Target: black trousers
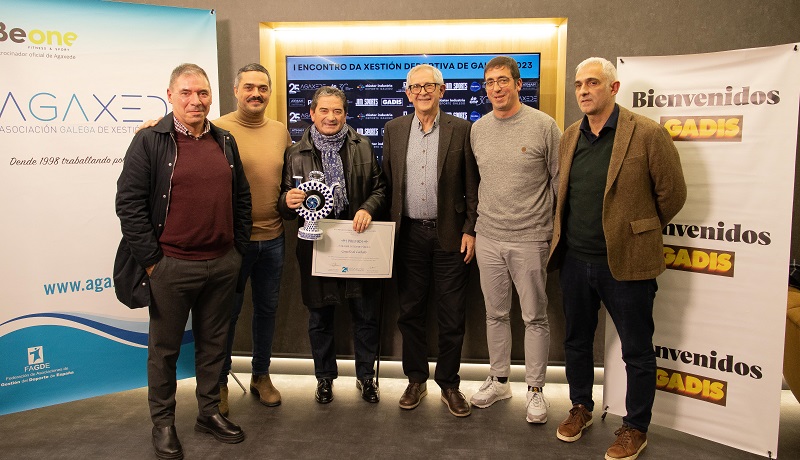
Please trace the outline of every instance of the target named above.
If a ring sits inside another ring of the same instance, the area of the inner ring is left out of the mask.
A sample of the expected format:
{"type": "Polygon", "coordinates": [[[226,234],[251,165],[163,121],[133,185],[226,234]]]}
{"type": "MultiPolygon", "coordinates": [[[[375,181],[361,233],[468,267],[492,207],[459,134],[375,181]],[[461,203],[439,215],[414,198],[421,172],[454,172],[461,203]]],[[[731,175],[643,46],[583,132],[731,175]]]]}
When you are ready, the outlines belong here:
{"type": "MultiPolygon", "coordinates": [[[[342,306],[349,305],[353,324],[353,339],[356,371],[356,375],[359,380],[372,379],[375,375],[375,364],[379,342],[378,314],[380,294],[380,290],[365,290],[360,297],[347,299],[342,295],[342,306]]],[[[315,369],[315,375],[318,379],[325,378],[336,379],[338,375],[335,347],[335,305],[329,305],[318,308],[309,308],[309,320],[308,329],[315,369]]]]}
{"type": "Polygon", "coordinates": [[[466,291],[470,266],[464,263],[464,253],[444,251],[440,246],[435,228],[426,227],[404,218],[398,243],[398,276],[397,280],[400,305],[398,324],[403,339],[402,358],[404,372],[411,383],[422,383],[429,379],[427,329],[428,294],[431,281],[434,281],[434,292],[438,326],[438,356],[434,379],[441,388],[458,388],[460,383],[459,371],[465,327],[466,291]]]}
{"type": "Polygon", "coordinates": [[[193,332],[195,344],[196,393],[199,413],[208,416],[216,414],[219,401],[219,376],[225,357],[229,322],[234,302],[235,288],[242,257],[234,248],[225,255],[213,260],[194,261],[163,257],[153,270],[150,281],[151,297],[147,368],[148,372],[148,396],[152,422],[160,427],[175,424],[176,365],[184,338],[184,329],[191,311],[193,332]]]}

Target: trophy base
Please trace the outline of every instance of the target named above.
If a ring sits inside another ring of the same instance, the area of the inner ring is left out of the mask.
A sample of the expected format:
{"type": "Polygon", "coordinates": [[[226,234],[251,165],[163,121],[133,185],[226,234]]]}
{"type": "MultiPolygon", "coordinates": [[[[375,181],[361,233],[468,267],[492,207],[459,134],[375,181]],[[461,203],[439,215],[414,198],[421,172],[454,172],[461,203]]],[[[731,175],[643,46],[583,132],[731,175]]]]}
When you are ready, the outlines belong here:
{"type": "Polygon", "coordinates": [[[309,230],[301,227],[298,231],[298,238],[305,240],[313,241],[318,240],[322,238],[322,231],[318,229],[314,230],[309,230]]]}

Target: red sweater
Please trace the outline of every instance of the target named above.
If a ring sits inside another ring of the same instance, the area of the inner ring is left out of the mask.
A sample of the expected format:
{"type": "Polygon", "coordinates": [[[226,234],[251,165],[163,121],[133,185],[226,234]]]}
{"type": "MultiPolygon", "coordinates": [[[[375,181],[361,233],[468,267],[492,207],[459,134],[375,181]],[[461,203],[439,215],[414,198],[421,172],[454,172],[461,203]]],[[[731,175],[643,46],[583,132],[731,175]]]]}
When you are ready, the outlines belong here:
{"type": "Polygon", "coordinates": [[[232,183],[231,168],[220,146],[209,133],[198,140],[177,132],[175,136],[178,152],[172,178],[169,206],[164,230],[159,240],[164,255],[180,259],[191,260],[207,260],[219,257],[227,253],[233,246],[232,183]]]}

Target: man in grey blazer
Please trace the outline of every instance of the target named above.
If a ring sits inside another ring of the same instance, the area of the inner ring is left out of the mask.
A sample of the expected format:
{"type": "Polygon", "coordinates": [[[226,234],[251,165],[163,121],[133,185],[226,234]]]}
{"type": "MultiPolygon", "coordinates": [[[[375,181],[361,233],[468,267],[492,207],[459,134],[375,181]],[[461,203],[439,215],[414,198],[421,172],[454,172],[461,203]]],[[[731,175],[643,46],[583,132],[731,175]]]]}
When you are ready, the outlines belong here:
{"type": "Polygon", "coordinates": [[[402,362],[409,384],[398,404],[404,409],[414,409],[427,393],[426,382],[429,376],[426,325],[429,286],[433,278],[439,329],[438,342],[439,353],[434,377],[441,390],[441,399],[453,415],[461,417],[470,415],[472,409],[459,389],[460,382],[459,371],[465,326],[466,292],[470,263],[474,257],[475,235],[474,228],[477,217],[477,195],[479,176],[469,140],[471,124],[467,121],[441,112],[438,104],[446,89],[441,71],[425,63],[415,67],[407,74],[406,95],[415,108],[414,113],[393,120],[385,124],[384,137],[383,169],[390,187],[391,205],[391,218],[397,225],[397,282],[400,305],[398,324],[403,338],[402,362]]]}
{"type": "Polygon", "coordinates": [[[654,331],[653,302],[657,290],[656,277],[665,270],[661,229],[682,209],[687,193],[678,153],[668,132],[656,122],[620,107],[614,102],[620,86],[614,66],[603,58],[589,58],[578,65],[574,84],[577,101],[585,116],[565,131],[560,143],[559,158],[563,180],[559,186],[549,269],[559,269],[566,325],[565,349],[566,373],[573,407],[558,428],[556,437],[566,442],[577,441],[592,422],[593,342],[601,300],[609,313],[619,334],[627,377],[626,413],[614,444],[606,452],[606,459],[634,460],[645,447],[655,393],[656,377],[656,359],[652,341],[654,331]]]}

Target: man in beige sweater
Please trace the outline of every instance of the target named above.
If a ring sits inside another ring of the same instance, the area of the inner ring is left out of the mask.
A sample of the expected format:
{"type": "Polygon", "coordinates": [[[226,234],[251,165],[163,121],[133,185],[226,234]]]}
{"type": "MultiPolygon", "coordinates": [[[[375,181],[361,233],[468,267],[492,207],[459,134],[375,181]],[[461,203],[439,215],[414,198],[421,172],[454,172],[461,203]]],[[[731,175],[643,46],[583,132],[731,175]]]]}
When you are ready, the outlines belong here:
{"type": "Polygon", "coordinates": [[[234,91],[237,101],[237,110],[219,118],[213,123],[232,133],[239,147],[242,163],[250,185],[253,203],[252,212],[253,223],[250,242],[244,256],[237,286],[235,303],[230,322],[226,359],[220,375],[220,413],[227,414],[229,409],[228,402],[227,378],[231,367],[231,356],[236,324],[244,301],[244,288],[249,277],[251,281],[253,309],[252,327],[253,347],[251,390],[265,406],[278,406],[282,397],[270,380],[269,370],[281,276],[284,258],[284,233],[283,224],[277,208],[285,148],[292,144],[285,124],[265,117],[265,113],[272,91],[271,78],[266,68],[255,62],[238,69],[234,84],[234,91]]]}

